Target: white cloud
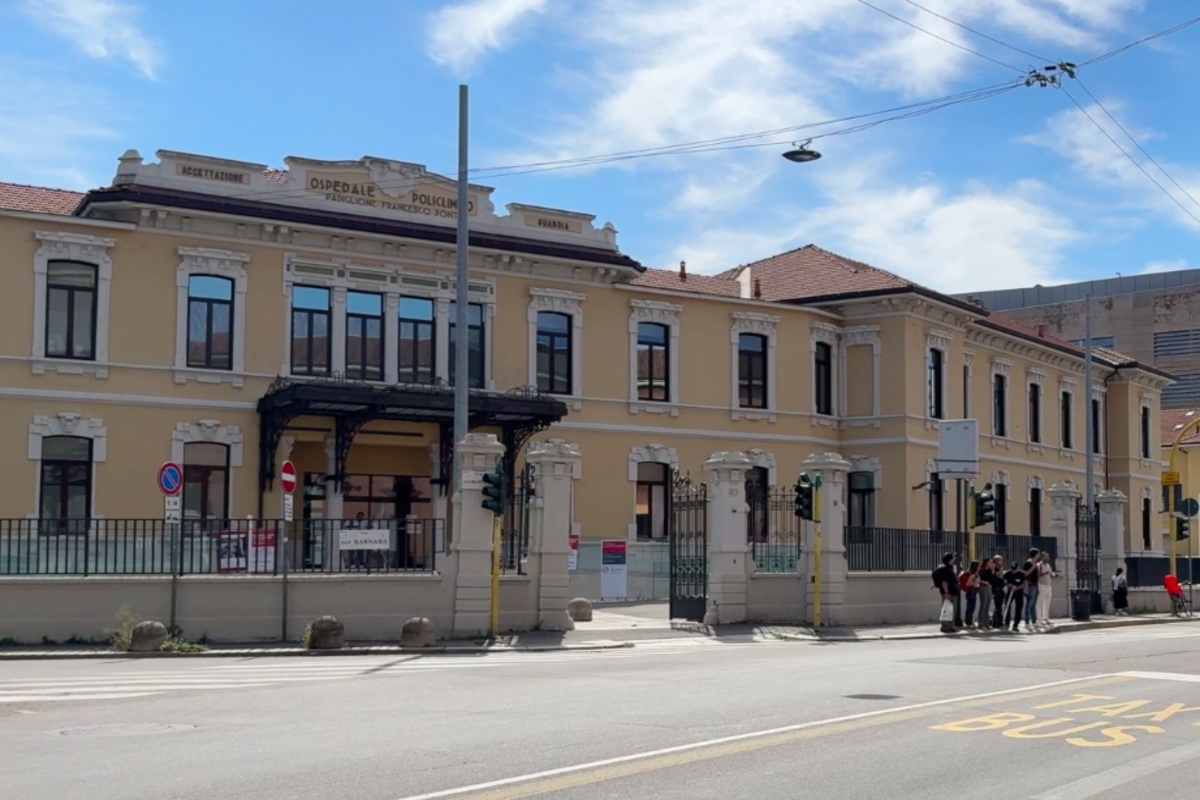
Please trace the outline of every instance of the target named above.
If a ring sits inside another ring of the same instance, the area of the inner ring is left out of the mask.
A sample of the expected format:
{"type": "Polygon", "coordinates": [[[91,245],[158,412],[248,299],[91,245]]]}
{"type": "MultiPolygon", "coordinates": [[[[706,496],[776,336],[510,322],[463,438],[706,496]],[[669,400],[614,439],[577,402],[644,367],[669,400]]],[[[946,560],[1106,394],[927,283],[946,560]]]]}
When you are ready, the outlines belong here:
{"type": "Polygon", "coordinates": [[[1180,258],[1179,259],[1155,261],[1145,264],[1140,271],[1140,274],[1150,274],[1194,269],[1196,267],[1191,266],[1186,259],[1180,258]]]}
{"type": "Polygon", "coordinates": [[[544,11],[548,0],[474,0],[445,8],[431,15],[428,34],[427,51],[431,59],[459,74],[465,73],[490,52],[503,49],[512,42],[518,25],[530,16],[544,11]]]}
{"type": "Polygon", "coordinates": [[[159,48],[141,29],[138,23],[139,8],[112,0],[26,0],[26,11],[38,23],[73,42],[89,56],[96,59],[120,58],[129,60],[147,78],[156,79],[162,58],[159,48]]]}

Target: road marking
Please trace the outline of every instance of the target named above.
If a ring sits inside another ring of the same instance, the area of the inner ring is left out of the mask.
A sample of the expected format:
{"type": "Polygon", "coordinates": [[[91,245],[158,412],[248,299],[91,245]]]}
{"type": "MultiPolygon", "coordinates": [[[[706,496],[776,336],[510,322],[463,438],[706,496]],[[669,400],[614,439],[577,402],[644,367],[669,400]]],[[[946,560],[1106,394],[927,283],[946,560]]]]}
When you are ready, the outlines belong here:
{"type": "Polygon", "coordinates": [[[1117,787],[1193,760],[1200,757],[1200,743],[1190,743],[1138,759],[1050,790],[1036,796],[1031,800],[1087,800],[1110,791],[1117,787]]]}
{"type": "Polygon", "coordinates": [[[740,734],[606,759],[428,793],[404,797],[398,800],[428,800],[469,795],[475,800],[511,800],[611,780],[617,778],[766,748],[794,741],[933,714],[945,706],[976,703],[987,704],[992,698],[1003,697],[1013,699],[1023,695],[1040,696],[1065,686],[1099,686],[1131,680],[1110,674],[1102,674],[974,695],[932,701],[889,709],[881,709],[844,716],[740,734]]]}
{"type": "Polygon", "coordinates": [[[1129,671],[1120,673],[1121,676],[1145,680],[1167,681],[1191,683],[1200,683],[1200,675],[1181,673],[1149,672],[1141,671],[1129,671]]]}

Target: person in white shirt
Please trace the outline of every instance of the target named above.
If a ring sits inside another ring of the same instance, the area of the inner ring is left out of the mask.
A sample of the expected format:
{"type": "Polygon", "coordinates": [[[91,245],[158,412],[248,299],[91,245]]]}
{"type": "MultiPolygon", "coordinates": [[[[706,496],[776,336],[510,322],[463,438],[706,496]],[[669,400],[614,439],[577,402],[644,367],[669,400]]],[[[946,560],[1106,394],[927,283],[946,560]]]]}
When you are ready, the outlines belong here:
{"type": "Polygon", "coordinates": [[[1128,590],[1127,579],[1122,568],[1118,568],[1112,578],[1112,598],[1114,609],[1114,614],[1118,616],[1128,615],[1128,590]]]}
{"type": "Polygon", "coordinates": [[[1060,573],[1053,570],[1049,560],[1049,554],[1043,551],[1038,557],[1035,567],[1038,577],[1038,584],[1039,588],[1037,597],[1036,624],[1043,628],[1053,627],[1050,617],[1050,612],[1053,595],[1053,590],[1051,580],[1060,577],[1060,573]]]}

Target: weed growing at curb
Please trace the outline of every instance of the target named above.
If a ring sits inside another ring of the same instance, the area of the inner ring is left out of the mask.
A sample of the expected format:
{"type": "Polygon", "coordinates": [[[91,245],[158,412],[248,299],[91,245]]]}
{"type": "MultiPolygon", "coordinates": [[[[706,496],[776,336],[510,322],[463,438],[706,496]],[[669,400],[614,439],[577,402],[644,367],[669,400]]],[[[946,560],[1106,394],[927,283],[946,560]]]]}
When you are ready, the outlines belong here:
{"type": "Polygon", "coordinates": [[[120,606],[116,616],[118,628],[105,630],[109,637],[110,648],[116,652],[128,652],[131,644],[133,628],[137,625],[137,620],[128,604],[120,606]]]}

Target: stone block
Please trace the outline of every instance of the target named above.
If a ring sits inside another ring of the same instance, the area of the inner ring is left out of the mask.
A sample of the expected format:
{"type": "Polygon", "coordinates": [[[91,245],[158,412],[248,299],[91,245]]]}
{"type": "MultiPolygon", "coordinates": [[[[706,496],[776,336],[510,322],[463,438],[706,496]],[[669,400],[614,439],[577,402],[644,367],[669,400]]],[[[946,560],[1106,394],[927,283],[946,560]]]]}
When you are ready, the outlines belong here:
{"type": "Polygon", "coordinates": [[[129,652],[156,652],[160,650],[169,635],[166,626],[160,621],[140,621],[131,631],[129,647],[129,652]]]}
{"type": "Polygon", "coordinates": [[[314,649],[340,649],[345,646],[345,635],[344,624],[334,616],[323,616],[313,620],[309,627],[310,637],[309,648],[314,649]]]}
{"type": "Polygon", "coordinates": [[[592,603],[588,600],[584,598],[574,598],[567,603],[567,613],[574,622],[590,622],[593,618],[593,610],[592,603]]]}
{"type": "Polygon", "coordinates": [[[434,645],[437,639],[436,628],[429,618],[422,617],[415,617],[406,621],[402,627],[400,644],[404,647],[429,647],[434,645]]]}

